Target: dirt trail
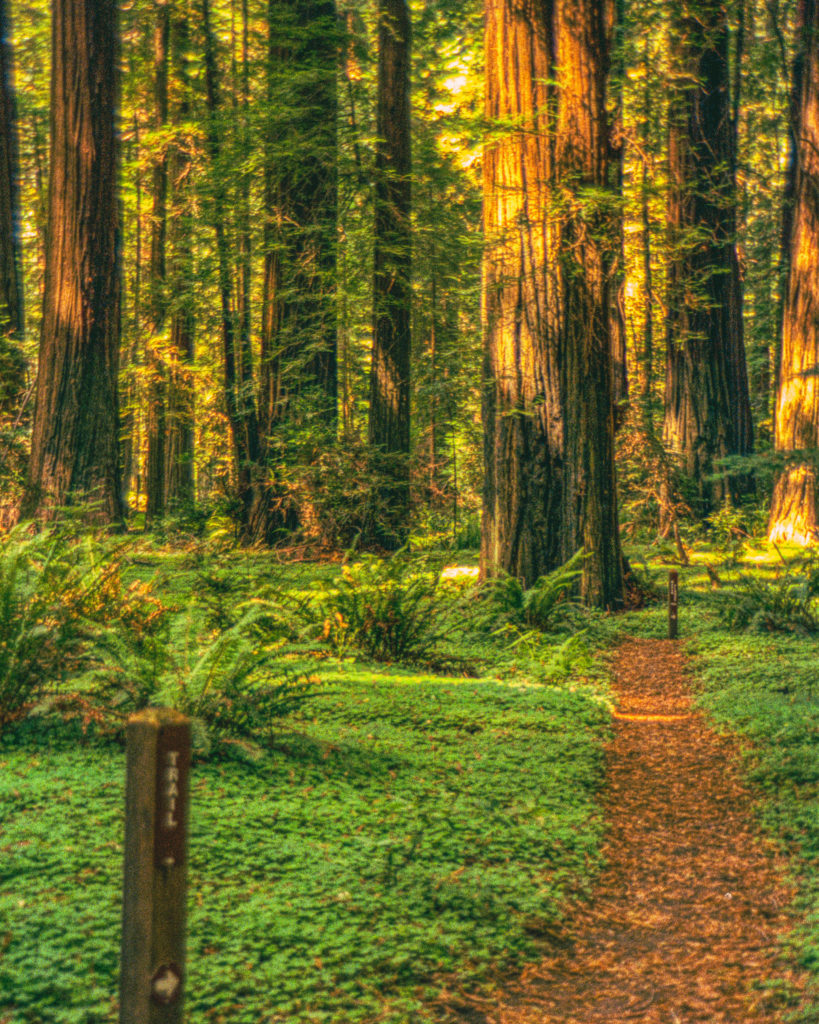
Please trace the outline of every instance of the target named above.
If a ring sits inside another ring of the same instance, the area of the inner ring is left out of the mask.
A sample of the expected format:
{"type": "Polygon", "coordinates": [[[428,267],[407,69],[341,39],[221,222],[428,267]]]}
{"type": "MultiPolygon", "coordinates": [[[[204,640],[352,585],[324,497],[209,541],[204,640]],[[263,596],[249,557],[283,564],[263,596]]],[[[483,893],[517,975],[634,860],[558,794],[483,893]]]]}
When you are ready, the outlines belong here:
{"type": "Polygon", "coordinates": [[[606,868],[585,916],[572,921],[567,947],[526,970],[514,985],[462,1008],[460,1019],[471,1024],[706,1024],[781,1024],[786,1014],[774,994],[760,983],[783,974],[776,966],[777,937],[790,926],[786,908],[790,897],[776,861],[754,827],[751,799],[739,776],[737,745],[713,732],[698,713],[692,711],[683,656],[674,642],[633,640],[620,647],[615,664],[618,711],[615,737],[608,751],[606,868]]]}

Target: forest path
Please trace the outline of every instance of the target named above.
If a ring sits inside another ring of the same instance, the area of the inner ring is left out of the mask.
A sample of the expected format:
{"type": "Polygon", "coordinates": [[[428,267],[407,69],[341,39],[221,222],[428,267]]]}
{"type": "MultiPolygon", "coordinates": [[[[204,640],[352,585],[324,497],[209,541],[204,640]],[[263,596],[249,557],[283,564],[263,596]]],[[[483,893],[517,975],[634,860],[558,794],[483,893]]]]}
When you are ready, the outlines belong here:
{"type": "Polygon", "coordinates": [[[781,1024],[786,1014],[774,992],[760,986],[765,980],[783,976],[777,964],[777,937],[788,930],[790,894],[775,856],[754,827],[752,797],[740,778],[740,757],[735,740],[716,734],[692,707],[684,656],[673,641],[631,640],[619,647],[614,666],[618,705],[614,737],[607,754],[605,869],[589,907],[570,923],[566,946],[526,969],[518,979],[489,998],[464,1001],[456,1017],[467,1024],[681,1024],[781,1024]]]}

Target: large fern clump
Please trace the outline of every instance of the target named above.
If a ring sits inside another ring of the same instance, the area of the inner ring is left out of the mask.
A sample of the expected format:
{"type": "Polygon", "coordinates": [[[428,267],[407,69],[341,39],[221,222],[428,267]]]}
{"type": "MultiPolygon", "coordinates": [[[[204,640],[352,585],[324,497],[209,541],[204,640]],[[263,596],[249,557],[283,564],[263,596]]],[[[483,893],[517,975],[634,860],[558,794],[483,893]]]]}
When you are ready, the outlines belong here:
{"type": "Polygon", "coordinates": [[[586,553],[581,549],[563,565],[538,578],[532,586],[527,588],[515,577],[508,574],[500,574],[488,580],[481,589],[480,595],[482,610],[480,617],[485,624],[495,626],[501,619],[513,625],[546,631],[564,625],[578,608],[574,595],[579,582],[586,553]]]}
{"type": "Polygon", "coordinates": [[[784,571],[771,580],[745,574],[733,588],[718,592],[715,596],[718,602],[718,612],[723,621],[731,628],[753,632],[786,632],[804,634],[812,634],[819,631],[819,619],[816,612],[815,601],[819,588],[816,573],[804,575],[784,571]]]}
{"type": "Polygon", "coordinates": [[[125,586],[122,575],[122,551],[109,540],[92,535],[79,537],[67,529],[59,527],[37,532],[23,524],[0,538],[0,726],[14,719],[45,693],[56,693],[68,679],[78,677],[104,655],[103,637],[115,627],[130,633],[137,644],[158,629],[165,611],[152,595],[149,586],[138,582],[125,586]]]}
{"type": "Polygon", "coordinates": [[[387,559],[365,554],[354,565],[345,565],[331,587],[317,592],[308,615],[320,624],[323,639],[338,653],[355,649],[376,661],[418,664],[428,660],[453,626],[456,606],[457,591],[442,579],[442,566],[433,561],[414,557],[404,548],[387,559]]]}

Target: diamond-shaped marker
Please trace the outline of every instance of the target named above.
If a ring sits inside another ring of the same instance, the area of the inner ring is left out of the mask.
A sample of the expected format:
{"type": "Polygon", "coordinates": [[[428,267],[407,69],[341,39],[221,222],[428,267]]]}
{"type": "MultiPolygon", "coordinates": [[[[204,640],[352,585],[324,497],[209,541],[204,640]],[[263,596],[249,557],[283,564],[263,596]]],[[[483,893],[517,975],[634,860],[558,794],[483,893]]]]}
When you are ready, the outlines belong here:
{"type": "Polygon", "coordinates": [[[160,967],[153,976],[151,984],[151,997],[160,1004],[169,1004],[177,998],[181,987],[181,979],[179,968],[174,964],[165,964],[160,967]]]}

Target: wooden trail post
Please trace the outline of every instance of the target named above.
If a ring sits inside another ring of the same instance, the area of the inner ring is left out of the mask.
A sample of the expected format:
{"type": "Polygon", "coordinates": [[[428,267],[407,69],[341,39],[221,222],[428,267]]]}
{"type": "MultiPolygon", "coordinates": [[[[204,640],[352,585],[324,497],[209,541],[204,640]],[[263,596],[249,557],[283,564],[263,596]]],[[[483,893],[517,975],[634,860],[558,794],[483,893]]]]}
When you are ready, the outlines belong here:
{"type": "Polygon", "coordinates": [[[669,639],[676,639],[678,636],[678,570],[670,570],[669,574],[668,595],[669,631],[669,639]]]}
{"type": "Polygon", "coordinates": [[[186,717],[170,709],[152,708],[131,716],[127,724],[127,764],[125,853],[120,988],[120,1024],[182,1024],[184,999],[187,866],[187,824],[191,741],[190,722],[186,717]]]}

